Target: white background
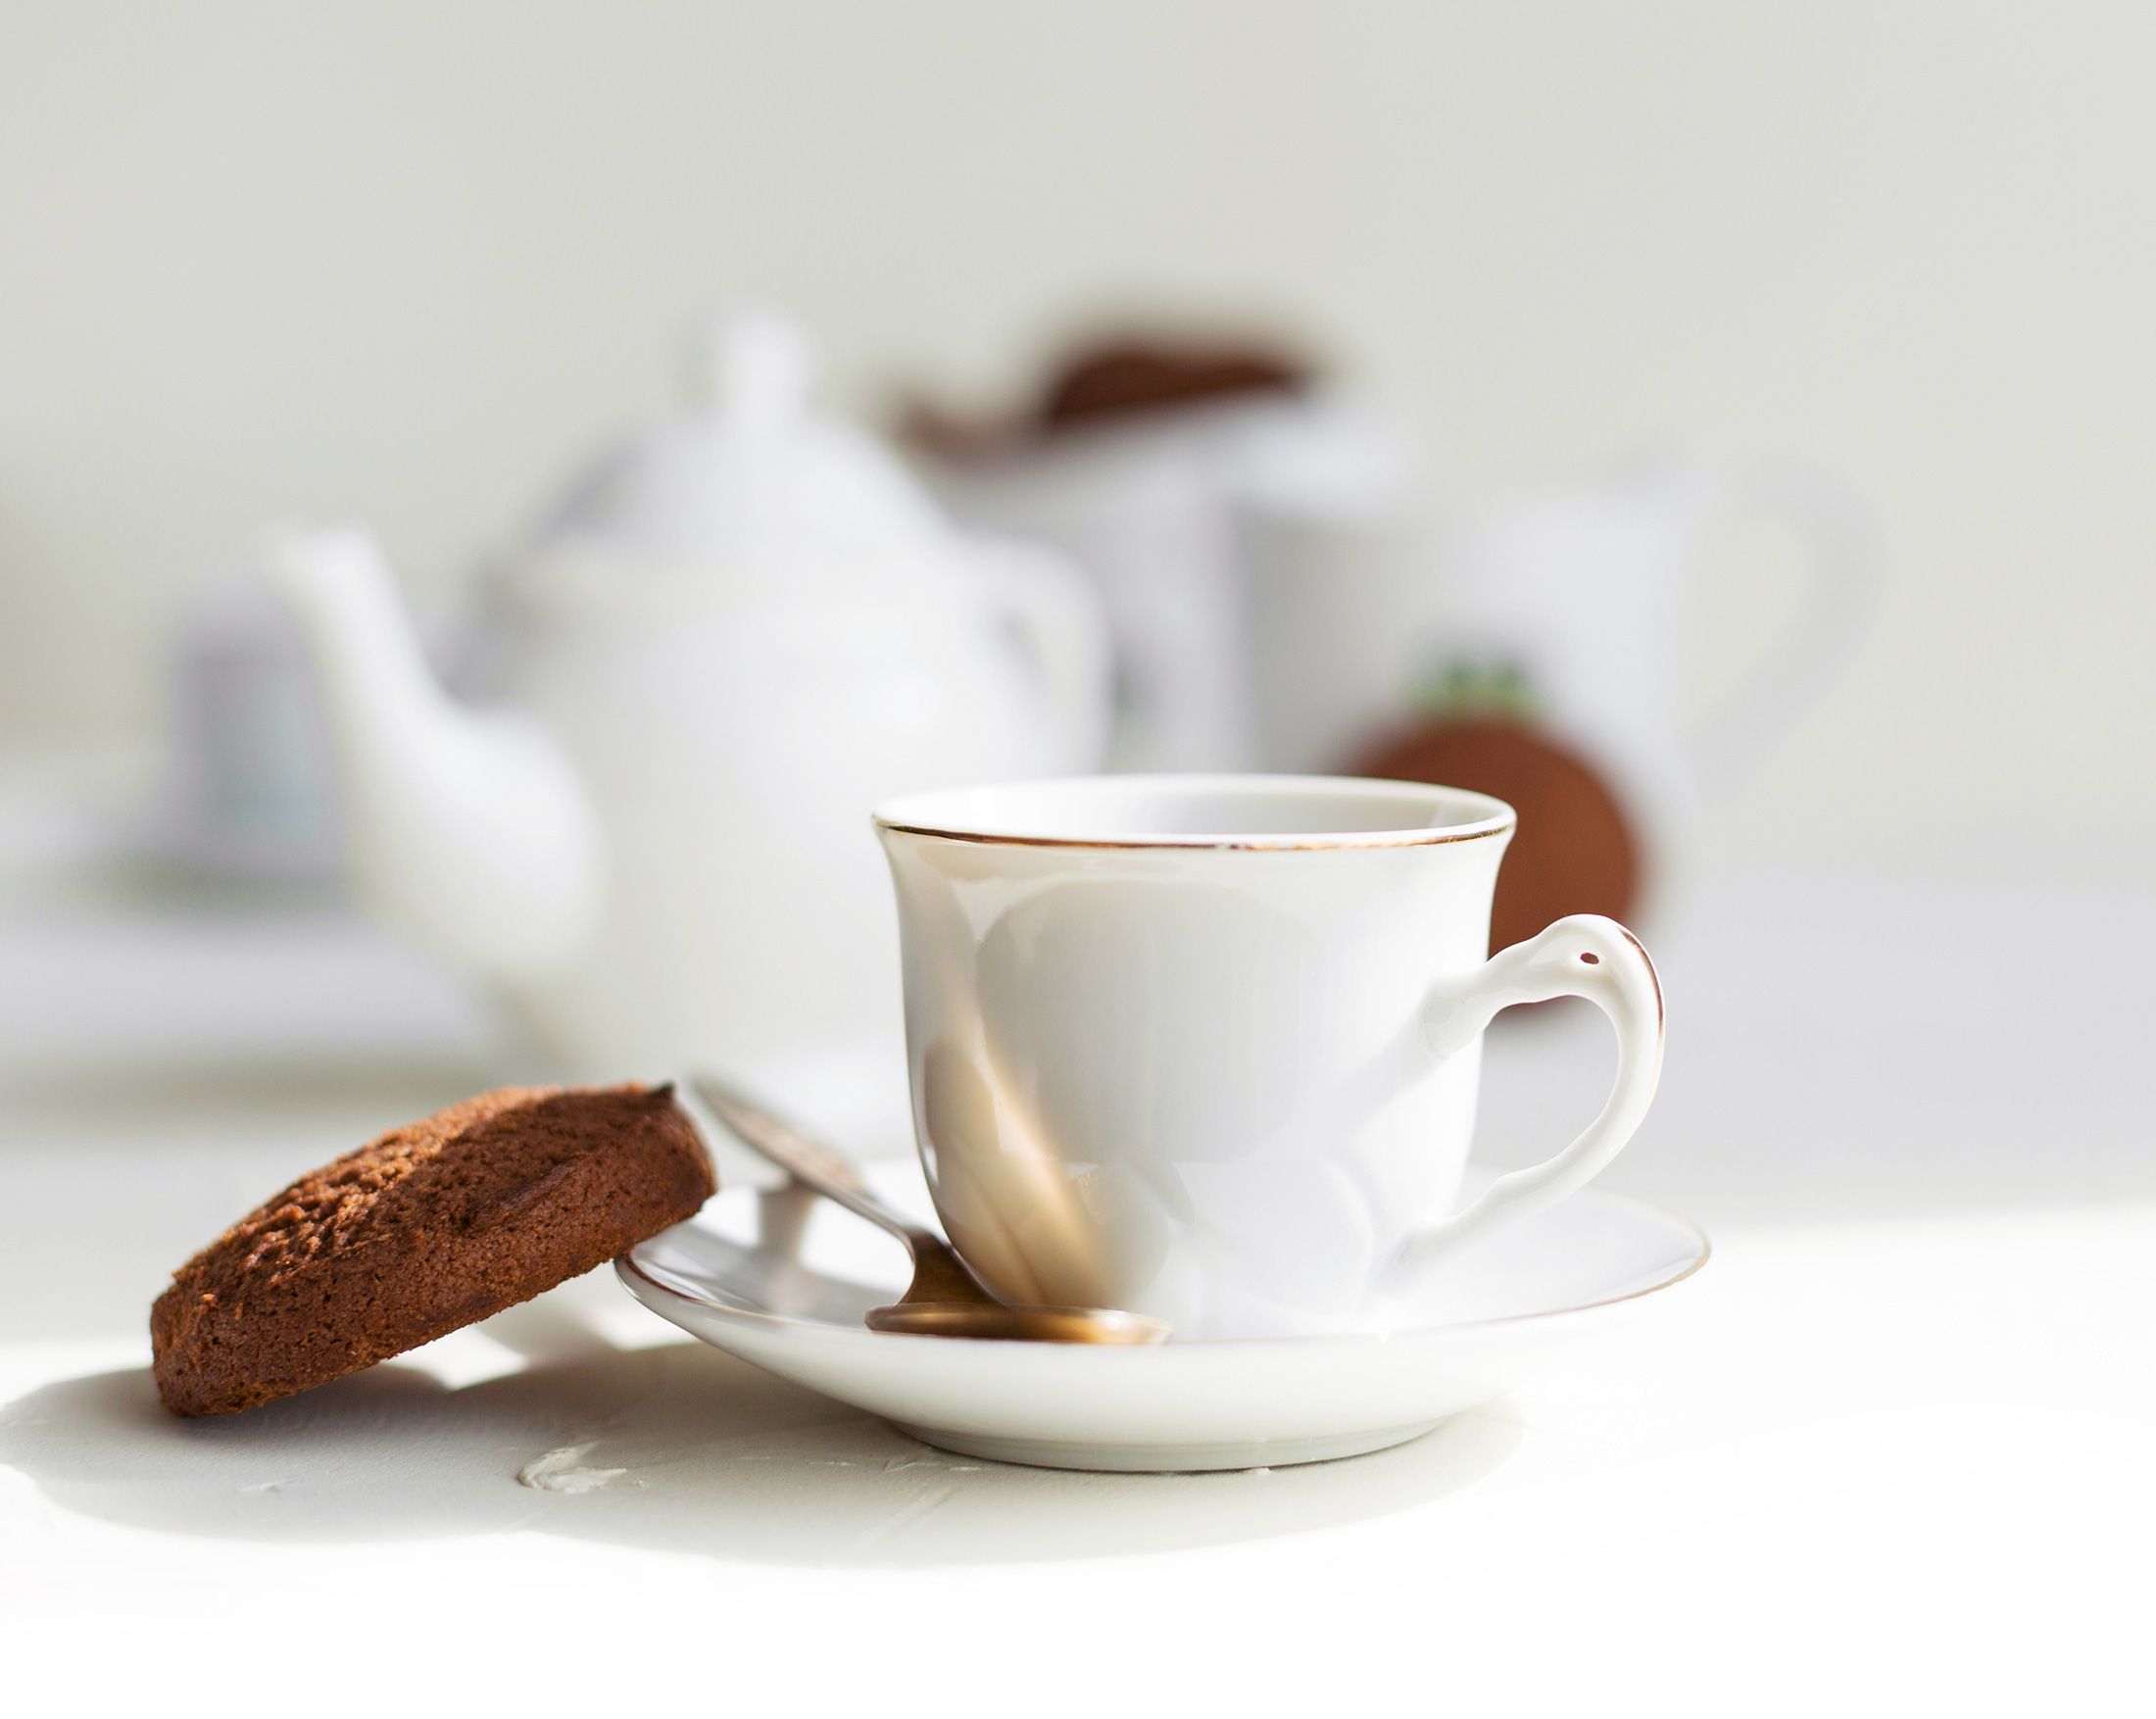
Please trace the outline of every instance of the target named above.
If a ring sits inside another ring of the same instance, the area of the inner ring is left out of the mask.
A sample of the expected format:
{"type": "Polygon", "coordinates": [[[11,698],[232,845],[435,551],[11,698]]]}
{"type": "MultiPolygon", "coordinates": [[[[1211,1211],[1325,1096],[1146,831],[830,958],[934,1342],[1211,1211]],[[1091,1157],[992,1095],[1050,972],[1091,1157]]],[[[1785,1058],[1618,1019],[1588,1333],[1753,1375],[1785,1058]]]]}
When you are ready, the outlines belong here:
{"type": "MultiPolygon", "coordinates": [[[[0,2],[0,742],[140,742],[155,732],[161,645],[186,593],[238,558],[267,518],[350,512],[374,521],[432,605],[601,435],[665,397],[677,332],[701,308],[750,292],[796,308],[828,343],[835,395],[869,410],[907,377],[988,389],[1101,304],[1216,309],[1301,333],[1427,422],[1460,492],[1701,431],[1771,428],[1832,451],[1870,481],[1888,525],[1889,585],[1879,621],[1835,701],[1748,787],[1732,834],[1759,851],[1807,841],[1830,814],[1921,847],[1995,838],[2008,818],[2080,832],[2083,851],[2141,865],[2156,839],[2148,755],[2156,459],[2156,13],[2137,7],[1971,4],[1358,6],[424,4],[116,8],[0,2]]],[[[1766,570],[1707,605],[1708,636],[1737,650],[1788,597],[1766,570]]]]}

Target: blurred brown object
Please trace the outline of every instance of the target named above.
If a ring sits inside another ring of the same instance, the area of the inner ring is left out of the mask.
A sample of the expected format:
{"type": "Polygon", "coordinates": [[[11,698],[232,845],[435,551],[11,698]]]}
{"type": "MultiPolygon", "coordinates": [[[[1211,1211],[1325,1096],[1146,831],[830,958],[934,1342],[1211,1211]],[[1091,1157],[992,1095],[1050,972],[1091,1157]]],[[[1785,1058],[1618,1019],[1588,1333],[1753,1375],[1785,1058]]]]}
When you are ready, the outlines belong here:
{"type": "Polygon", "coordinates": [[[1035,403],[1007,417],[969,417],[917,397],[904,405],[899,431],[906,443],[946,459],[976,458],[1081,428],[1177,408],[1267,396],[1297,396],[1307,390],[1314,377],[1314,368],[1296,354],[1272,343],[1120,333],[1092,339],[1072,349],[1050,370],[1035,403]]]}
{"type": "Polygon", "coordinates": [[[1642,873],[1640,843],[1616,797],[1592,767],[1526,720],[1514,716],[1480,715],[1429,717],[1383,740],[1354,763],[1354,774],[1448,785],[1494,795],[1514,807],[1519,816],[1518,831],[1500,868],[1494,907],[1492,948],[1501,948],[1526,940],[1565,913],[1592,912],[1628,920],[1639,897],[1642,873]]]}
{"type": "Polygon", "coordinates": [[[1096,343],[1072,355],[1051,380],[1037,413],[1040,424],[1053,428],[1159,408],[1255,395],[1299,393],[1309,384],[1310,368],[1292,354],[1257,344],[1208,344],[1133,338],[1096,343]]]}

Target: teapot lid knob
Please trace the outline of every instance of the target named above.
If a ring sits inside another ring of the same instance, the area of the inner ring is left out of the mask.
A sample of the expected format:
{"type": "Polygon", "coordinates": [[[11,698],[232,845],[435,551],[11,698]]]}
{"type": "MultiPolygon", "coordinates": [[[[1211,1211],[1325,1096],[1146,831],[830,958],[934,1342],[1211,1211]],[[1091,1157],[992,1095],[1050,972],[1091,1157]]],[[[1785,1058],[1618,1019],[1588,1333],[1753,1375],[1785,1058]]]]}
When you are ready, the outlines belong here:
{"type": "Polygon", "coordinates": [[[698,404],[748,429],[772,430],[796,423],[804,417],[814,367],[808,340],[793,322],[771,312],[744,309],[712,317],[700,329],[693,354],[692,388],[698,404]]]}

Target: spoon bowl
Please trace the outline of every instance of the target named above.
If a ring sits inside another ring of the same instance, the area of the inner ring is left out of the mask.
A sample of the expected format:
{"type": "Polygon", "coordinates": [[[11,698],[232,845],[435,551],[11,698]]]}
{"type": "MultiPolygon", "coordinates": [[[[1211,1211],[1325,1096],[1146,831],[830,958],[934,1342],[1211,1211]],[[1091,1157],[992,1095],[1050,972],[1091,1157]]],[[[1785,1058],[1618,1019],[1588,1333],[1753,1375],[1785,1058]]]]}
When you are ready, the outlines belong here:
{"type": "Polygon", "coordinates": [[[1027,1341],[1132,1346],[1152,1345],[1164,1341],[1168,1334],[1166,1323],[1146,1315],[1117,1310],[1046,1305],[964,1302],[902,1302],[873,1309],[864,1318],[869,1329],[880,1332],[997,1341],[1027,1341]]]}
{"type": "Polygon", "coordinates": [[[1171,1334],[1168,1323],[1147,1315],[1115,1309],[1005,1303],[987,1292],[944,1239],[905,1218],[874,1195],[848,1160],[711,1077],[701,1076],[688,1083],[698,1099],[748,1148],[789,1173],[796,1183],[851,1210],[893,1235],[908,1249],[915,1269],[906,1294],[895,1303],[870,1310],[863,1322],[876,1332],[995,1341],[1021,1341],[1129,1346],[1159,1344],[1171,1334]]]}

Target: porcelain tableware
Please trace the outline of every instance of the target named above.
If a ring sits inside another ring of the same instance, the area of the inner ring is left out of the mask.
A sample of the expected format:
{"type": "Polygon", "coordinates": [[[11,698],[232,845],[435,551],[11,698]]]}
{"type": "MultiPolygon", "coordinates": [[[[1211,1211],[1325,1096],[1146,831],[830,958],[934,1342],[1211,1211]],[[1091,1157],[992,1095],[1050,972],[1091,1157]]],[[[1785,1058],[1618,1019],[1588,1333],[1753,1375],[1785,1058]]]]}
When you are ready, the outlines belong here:
{"type": "Polygon", "coordinates": [[[323,694],[358,884],[371,902],[502,992],[572,1078],[657,1062],[720,1066],[865,1150],[904,1141],[902,1065],[890,997],[898,958],[875,850],[860,810],[888,793],[994,774],[1087,767],[1103,739],[1108,691],[1105,628],[1082,578],[1042,552],[954,530],[888,452],[809,408],[807,348],[790,326],[762,315],[722,320],[705,344],[698,401],[594,467],[495,574],[462,704],[445,696],[424,664],[380,551],[356,530],[297,533],[274,544],[271,567],[302,626],[323,694]]]}
{"type": "MultiPolygon", "coordinates": [[[[1509,714],[1578,755],[1606,782],[1645,858],[1643,903],[1659,908],[1697,842],[1703,807],[1730,791],[1819,696],[1855,642],[1878,575],[1877,529],[1861,492],[1829,465],[1782,450],[1737,447],[1673,451],[1587,480],[1552,483],[1446,513],[1417,504],[1408,489],[1388,495],[1252,493],[1241,514],[1259,763],[1264,769],[1356,771],[1421,726],[1474,718],[1447,689],[1501,681],[1509,714]],[[1807,570],[1803,598],[1743,688],[1704,721],[1686,709],[1687,617],[1718,564],[1719,527],[1744,518],[1788,526],[1807,570]]],[[[1546,914],[1603,904],[1555,898],[1542,904],[1546,914]]],[[[1499,789],[1466,775],[1460,785],[1499,789]]]]}
{"type": "MultiPolygon", "coordinates": [[[[1242,1468],[1332,1459],[1397,1445],[1515,1388],[1566,1350],[1662,1303],[1658,1293],[1694,1273],[1708,1256],[1707,1239],[1683,1217],[1595,1188],[1580,1192],[1490,1238],[1388,1332],[1216,1343],[1176,1341],[1148,1348],[956,1343],[866,1331],[861,1319],[906,1284],[903,1254],[881,1236],[838,1213],[776,1240],[760,1233],[758,1195],[739,1184],[720,1193],[696,1219],[639,1246],[615,1264],[622,1282],[646,1306],[704,1341],[801,1385],[888,1419],[924,1442],[970,1456],[1040,1465],[1112,1471],[1242,1468]]],[[[910,1167],[895,1161],[869,1171],[885,1198],[918,1208],[925,1194],[910,1167]]]]}
{"type": "Polygon", "coordinates": [[[256,578],[242,575],[198,593],[173,642],[169,671],[169,756],[155,806],[138,834],[148,852],[191,869],[241,879],[302,885],[334,878],[342,852],[326,735],[298,633],[283,610],[256,578]]]}
{"type": "Polygon", "coordinates": [[[1196,1338],[1263,1337],[1385,1328],[1470,1241],[1581,1186],[1620,1151],[1644,1115],[1659,1074],[1663,1030],[1660,987],[1644,949],[1614,920],[1575,915],[1485,960],[1497,866],[1515,824],[1511,810],[1489,797],[1420,784],[1263,776],[1128,776],[1038,782],[900,797],[876,811],[899,901],[914,1128],[944,1230],[979,1279],[1007,1301],[1130,1308],[1196,1338]],[[1474,1126],[1483,1026],[1504,1007],[1563,996],[1592,1000],[1617,1029],[1618,1072],[1605,1108],[1567,1148],[1453,1211],[1474,1126]]]}

